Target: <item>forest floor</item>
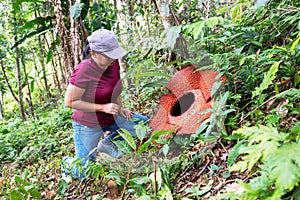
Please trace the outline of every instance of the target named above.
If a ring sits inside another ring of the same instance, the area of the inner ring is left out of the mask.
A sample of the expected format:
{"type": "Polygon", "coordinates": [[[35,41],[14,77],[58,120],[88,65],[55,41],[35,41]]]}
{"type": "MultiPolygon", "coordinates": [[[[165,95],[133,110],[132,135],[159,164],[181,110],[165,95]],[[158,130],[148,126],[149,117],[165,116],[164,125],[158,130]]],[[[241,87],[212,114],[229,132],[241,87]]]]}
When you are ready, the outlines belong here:
{"type": "MultiPolygon", "coordinates": [[[[247,180],[247,173],[229,173],[228,171],[227,156],[234,144],[227,141],[219,141],[211,143],[197,143],[191,151],[187,152],[187,156],[191,157],[196,153],[204,155],[199,160],[199,162],[193,162],[185,168],[178,171],[172,178],[173,182],[172,181],[173,189],[172,194],[176,196],[174,199],[180,199],[184,197],[189,197],[188,189],[197,188],[202,191],[201,200],[211,199],[210,197],[215,196],[223,190],[230,191],[234,191],[238,190],[239,186],[235,180],[247,180]]],[[[64,199],[85,199],[88,195],[94,199],[114,200],[120,198],[123,188],[117,185],[113,179],[109,180],[103,178],[93,178],[85,181],[75,180],[69,183],[64,195],[64,199]]],[[[59,170],[54,170],[52,175],[49,174],[45,180],[40,180],[46,182],[53,181],[54,183],[52,190],[42,192],[43,199],[52,199],[56,196],[60,186],[59,181],[61,178],[61,174],[59,170]]],[[[131,195],[126,196],[122,199],[136,199],[131,195]]]]}

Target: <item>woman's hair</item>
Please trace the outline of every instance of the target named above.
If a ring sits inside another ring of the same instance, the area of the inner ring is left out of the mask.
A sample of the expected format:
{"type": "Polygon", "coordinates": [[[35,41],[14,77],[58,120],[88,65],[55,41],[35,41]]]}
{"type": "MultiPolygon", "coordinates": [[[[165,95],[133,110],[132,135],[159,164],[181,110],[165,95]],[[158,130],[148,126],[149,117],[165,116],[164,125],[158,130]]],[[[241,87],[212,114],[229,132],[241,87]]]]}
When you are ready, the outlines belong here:
{"type": "Polygon", "coordinates": [[[91,56],[90,51],[90,46],[87,40],[86,45],[83,50],[82,57],[83,60],[89,58],[91,56]]]}

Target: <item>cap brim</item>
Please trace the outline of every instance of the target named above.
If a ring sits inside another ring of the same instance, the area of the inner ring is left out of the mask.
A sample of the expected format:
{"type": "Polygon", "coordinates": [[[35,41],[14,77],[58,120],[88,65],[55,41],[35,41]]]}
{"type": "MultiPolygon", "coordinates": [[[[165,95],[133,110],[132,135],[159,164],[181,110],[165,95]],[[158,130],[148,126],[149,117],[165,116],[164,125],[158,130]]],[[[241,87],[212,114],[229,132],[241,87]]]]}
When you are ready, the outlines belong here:
{"type": "Polygon", "coordinates": [[[119,47],[111,51],[107,52],[103,52],[104,54],[110,58],[115,59],[120,59],[126,55],[128,53],[121,47],[119,47]]]}

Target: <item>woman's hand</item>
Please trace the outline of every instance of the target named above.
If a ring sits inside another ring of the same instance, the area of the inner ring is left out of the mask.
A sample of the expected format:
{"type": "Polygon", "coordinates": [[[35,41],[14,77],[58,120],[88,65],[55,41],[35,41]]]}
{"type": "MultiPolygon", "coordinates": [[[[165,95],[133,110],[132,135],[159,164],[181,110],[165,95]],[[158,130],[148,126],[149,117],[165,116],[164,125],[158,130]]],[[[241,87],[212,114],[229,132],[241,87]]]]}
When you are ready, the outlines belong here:
{"type": "Polygon", "coordinates": [[[129,110],[122,108],[120,108],[119,113],[121,115],[128,120],[132,118],[132,112],[129,110]]]}
{"type": "Polygon", "coordinates": [[[102,108],[103,112],[110,114],[115,115],[119,112],[120,108],[121,107],[117,104],[113,103],[109,103],[105,104],[102,104],[103,107],[102,108]]]}

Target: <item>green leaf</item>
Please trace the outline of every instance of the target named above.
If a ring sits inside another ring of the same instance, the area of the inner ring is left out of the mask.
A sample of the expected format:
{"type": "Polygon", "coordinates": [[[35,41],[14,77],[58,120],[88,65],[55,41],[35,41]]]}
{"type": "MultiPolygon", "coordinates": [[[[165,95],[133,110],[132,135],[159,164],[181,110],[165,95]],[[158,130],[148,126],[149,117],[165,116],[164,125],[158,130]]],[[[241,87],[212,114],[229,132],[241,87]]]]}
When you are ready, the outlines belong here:
{"type": "Polygon", "coordinates": [[[147,195],[144,195],[140,197],[139,196],[138,200],[151,200],[151,197],[147,195]]]}
{"type": "Polygon", "coordinates": [[[160,169],[156,169],[156,170],[155,174],[153,171],[150,175],[151,176],[149,176],[152,182],[153,185],[155,181],[157,184],[157,189],[160,189],[162,185],[163,180],[161,171],[160,169]]]}
{"type": "Polygon", "coordinates": [[[170,78],[172,77],[168,74],[159,72],[146,72],[144,73],[140,73],[137,75],[136,76],[137,79],[140,79],[142,77],[152,76],[155,77],[160,76],[170,78]]]}
{"type": "Polygon", "coordinates": [[[227,163],[229,167],[230,166],[233,164],[234,164],[235,159],[241,154],[239,152],[241,148],[245,147],[245,145],[243,141],[241,141],[237,143],[231,150],[228,155],[227,163]]]}
{"type": "Polygon", "coordinates": [[[229,13],[232,20],[234,22],[239,21],[237,20],[241,19],[241,17],[243,12],[243,8],[241,3],[237,3],[233,5],[230,10],[230,13],[229,13]]]}
{"type": "Polygon", "coordinates": [[[244,127],[233,132],[239,134],[241,134],[246,137],[249,141],[248,146],[239,149],[239,153],[244,154],[242,160],[235,164],[230,167],[230,171],[245,171],[246,169],[251,170],[253,166],[261,160],[263,163],[267,159],[270,154],[277,149],[281,141],[285,140],[286,136],[281,133],[278,133],[277,129],[271,127],[261,126],[256,127],[244,127]]]}
{"type": "Polygon", "coordinates": [[[173,132],[169,130],[161,130],[159,131],[155,131],[152,135],[146,142],[141,145],[138,151],[139,154],[143,153],[150,145],[150,144],[156,140],[161,136],[163,135],[170,134],[173,132]]]}
{"type": "Polygon", "coordinates": [[[202,196],[211,190],[212,187],[210,186],[202,188],[204,189],[199,190],[199,186],[196,187],[191,188],[187,188],[185,191],[185,192],[190,193],[192,193],[188,196],[195,196],[197,197],[202,196]]]}
{"type": "Polygon", "coordinates": [[[39,191],[37,189],[33,188],[28,191],[31,196],[35,199],[41,199],[41,195],[39,191]]]}
{"type": "Polygon", "coordinates": [[[15,177],[14,175],[14,180],[16,183],[23,184],[24,182],[20,176],[16,175],[15,177]]]}
{"type": "Polygon", "coordinates": [[[141,125],[137,124],[139,125],[135,125],[135,128],[134,126],[136,133],[136,134],[139,140],[142,141],[146,136],[147,132],[147,128],[145,126],[141,125]]]}
{"type": "Polygon", "coordinates": [[[259,125],[260,126],[250,127],[244,127],[237,130],[232,133],[236,134],[240,134],[244,136],[250,140],[249,143],[249,145],[259,142],[264,141],[272,140],[277,142],[282,141],[284,141],[286,137],[284,134],[278,132],[277,128],[265,126],[259,125]]]}
{"type": "Polygon", "coordinates": [[[9,199],[12,200],[21,200],[25,199],[19,191],[15,190],[13,190],[9,195],[9,199]]]}
{"type": "Polygon", "coordinates": [[[122,184],[123,181],[121,176],[123,176],[117,173],[111,172],[113,173],[109,173],[106,177],[106,178],[111,179],[115,179],[117,184],[119,185],[122,184]]]}
{"type": "Polygon", "coordinates": [[[58,194],[64,195],[66,190],[68,190],[69,187],[67,182],[63,179],[61,179],[58,184],[58,192],[57,190],[58,194]]]}
{"type": "Polygon", "coordinates": [[[115,144],[116,144],[116,146],[122,150],[122,151],[131,155],[133,155],[132,149],[131,148],[129,144],[125,141],[120,140],[116,140],[112,142],[115,144]]]}
{"type": "Polygon", "coordinates": [[[160,193],[162,197],[164,200],[173,200],[172,192],[171,191],[167,184],[163,184],[162,186],[162,190],[159,191],[159,195],[160,193]]]}
{"type": "Polygon", "coordinates": [[[278,71],[279,63],[281,62],[275,62],[271,67],[267,74],[265,74],[263,81],[260,86],[255,88],[255,91],[252,92],[252,98],[261,94],[263,90],[267,89],[267,88],[271,83],[272,85],[272,81],[276,78],[276,72],[278,71]]]}
{"type": "Polygon", "coordinates": [[[180,35],[181,30],[181,26],[172,26],[174,27],[170,27],[167,33],[167,42],[168,46],[172,48],[173,49],[176,43],[177,39],[180,35]]]}
{"type": "Polygon", "coordinates": [[[82,8],[83,8],[84,4],[85,3],[75,3],[70,9],[70,17],[74,18],[78,18],[80,16],[82,8]]]}
{"type": "Polygon", "coordinates": [[[149,87],[157,88],[164,87],[166,86],[168,82],[165,80],[160,80],[162,81],[157,81],[146,83],[146,84],[142,86],[141,90],[142,90],[149,87]]]}
{"type": "Polygon", "coordinates": [[[194,39],[201,38],[202,38],[203,33],[203,29],[205,22],[203,21],[200,21],[196,22],[188,26],[186,31],[188,31],[186,32],[192,34],[194,39]]]}
{"type": "Polygon", "coordinates": [[[262,47],[262,43],[255,41],[251,41],[251,43],[257,46],[262,47]]]}
{"type": "Polygon", "coordinates": [[[223,18],[221,17],[211,17],[205,20],[205,25],[210,28],[214,28],[216,25],[221,24],[219,23],[223,21],[223,18]]]}
{"type": "Polygon", "coordinates": [[[126,141],[131,147],[132,149],[136,150],[136,144],[133,137],[130,133],[130,132],[123,128],[122,127],[120,132],[119,130],[118,132],[126,141]]]}
{"type": "Polygon", "coordinates": [[[139,177],[135,177],[129,180],[132,182],[136,184],[140,185],[150,182],[151,180],[149,177],[145,176],[141,176],[139,177]]]}
{"type": "Polygon", "coordinates": [[[276,188],[283,191],[286,190],[290,191],[297,185],[299,185],[300,181],[300,158],[299,154],[300,144],[296,143],[287,143],[282,146],[275,151],[268,157],[266,162],[265,165],[267,165],[267,169],[269,170],[270,178],[274,180],[276,188]]]}
{"type": "Polygon", "coordinates": [[[269,1],[270,0],[257,0],[257,1],[254,7],[256,8],[254,9],[260,9],[260,8],[265,6],[269,1]]]}
{"type": "Polygon", "coordinates": [[[291,49],[291,53],[293,53],[295,49],[299,42],[300,38],[300,34],[299,34],[297,39],[292,43],[291,49]]]}

